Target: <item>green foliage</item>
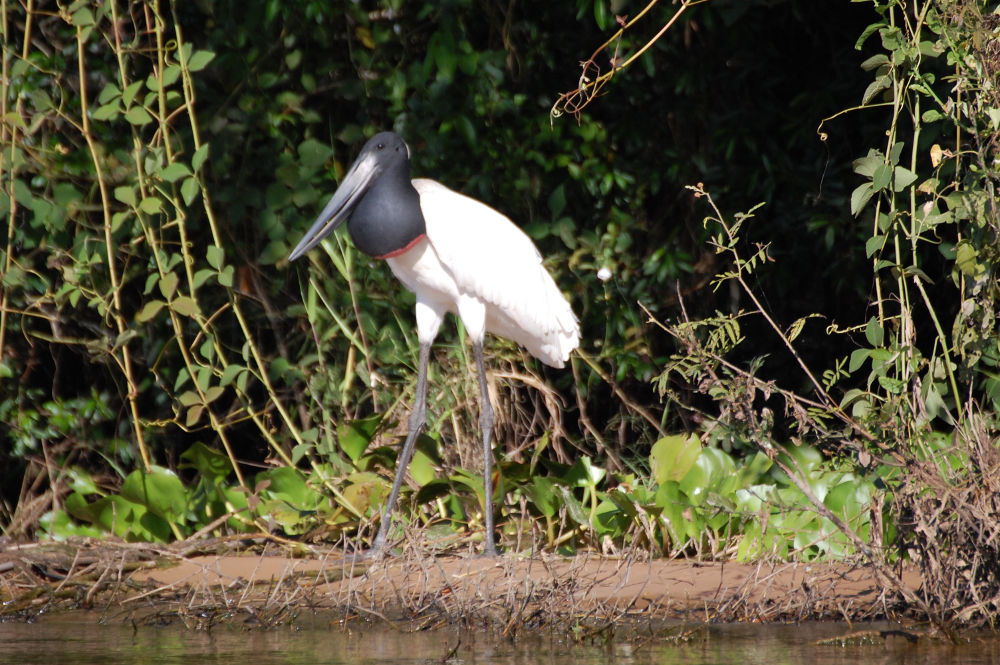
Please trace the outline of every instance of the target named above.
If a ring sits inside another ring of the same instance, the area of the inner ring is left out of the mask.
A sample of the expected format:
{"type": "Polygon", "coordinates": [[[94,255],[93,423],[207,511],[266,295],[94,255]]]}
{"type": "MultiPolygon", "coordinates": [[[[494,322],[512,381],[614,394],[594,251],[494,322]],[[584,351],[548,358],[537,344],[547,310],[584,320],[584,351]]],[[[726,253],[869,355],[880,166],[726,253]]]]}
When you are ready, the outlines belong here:
{"type": "MultiPolygon", "coordinates": [[[[349,536],[378,513],[413,389],[417,349],[407,296],[384,265],[362,257],[340,233],[294,268],[283,260],[368,135],[393,127],[411,142],[415,175],[434,177],[507,213],[535,239],[581,318],[588,362],[544,377],[572,406],[563,418],[554,395],[498,381],[507,409],[495,483],[505,544],[528,532],[552,549],[649,547],[655,551],[758,556],[843,557],[894,533],[867,523],[882,498],[874,479],[895,491],[903,481],[880,460],[909,453],[944,479],[961,478],[970,453],[943,443],[970,430],[974,409],[996,410],[998,401],[996,147],[1000,108],[995,89],[994,16],[970,1],[852,3],[847,9],[808,0],[702,3],[609,84],[583,116],[550,121],[552,99],[579,75],[571,66],[621,26],[608,0],[487,8],[471,0],[372,7],[314,0],[252,3],[80,2],[26,19],[24,6],[10,7],[4,53],[0,212],[9,220],[0,258],[0,419],[7,488],[50,485],[52,506],[40,527],[54,537],[111,533],[128,540],[185,538],[204,529],[349,536]],[[719,192],[737,215],[716,208],[707,192],[719,192]],[[649,318],[675,321],[662,336],[649,318]],[[859,101],[865,112],[832,114],[859,101]]],[[[462,338],[448,329],[435,353],[430,425],[409,471],[416,491],[404,493],[402,520],[476,531],[481,521],[483,480],[475,471],[475,388],[462,338]]],[[[496,367],[522,361],[511,345],[491,346],[496,367]]],[[[624,30],[616,58],[644,46],[624,30]]],[[[648,20],[666,22],[674,8],[651,8],[648,20]]],[[[4,517],[19,498],[5,489],[4,517]]]]}

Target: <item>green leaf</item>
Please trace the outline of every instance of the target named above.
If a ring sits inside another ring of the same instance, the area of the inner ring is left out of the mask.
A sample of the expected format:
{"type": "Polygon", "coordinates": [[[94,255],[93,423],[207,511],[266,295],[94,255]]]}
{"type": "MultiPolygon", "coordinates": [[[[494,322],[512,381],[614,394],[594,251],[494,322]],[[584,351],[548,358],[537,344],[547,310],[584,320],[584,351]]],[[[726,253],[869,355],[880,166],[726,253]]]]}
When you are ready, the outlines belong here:
{"type": "Polygon", "coordinates": [[[223,371],[220,381],[220,386],[227,386],[235,380],[240,373],[248,371],[244,366],[235,363],[227,366],[223,371]]]}
{"type": "Polygon", "coordinates": [[[224,250],[216,245],[209,245],[206,250],[206,258],[209,265],[217,270],[222,268],[224,261],[224,250]]]}
{"type": "Polygon", "coordinates": [[[190,206],[197,196],[200,189],[199,181],[195,177],[190,177],[185,179],[181,186],[181,194],[185,204],[190,206]]]}
{"type": "Polygon", "coordinates": [[[130,108],[134,100],[143,85],[143,80],[138,80],[127,86],[122,93],[122,100],[126,108],[130,108]]]}
{"type": "Polygon", "coordinates": [[[352,462],[357,463],[375,436],[384,414],[376,414],[366,418],[339,423],[337,430],[337,434],[339,445],[352,462]]]}
{"type": "Polygon", "coordinates": [[[177,81],[181,74],[181,68],[175,64],[171,64],[164,69],[163,72],[162,83],[163,87],[168,87],[177,81]]]}
{"type": "Polygon", "coordinates": [[[558,498],[556,494],[554,482],[548,478],[543,476],[533,476],[531,485],[526,486],[523,490],[531,500],[537,510],[547,517],[554,517],[559,507],[558,498]]]}
{"type": "Polygon", "coordinates": [[[887,55],[883,53],[880,53],[867,58],[860,66],[862,70],[869,71],[876,69],[882,65],[890,63],[889,59],[887,55]]]}
{"type": "Polygon", "coordinates": [[[178,469],[193,469],[211,480],[213,484],[218,484],[231,474],[232,468],[229,458],[222,452],[211,448],[200,442],[196,442],[180,455],[178,469]]]}
{"type": "Polygon", "coordinates": [[[196,72],[205,68],[215,57],[215,53],[205,50],[198,50],[193,53],[188,62],[188,67],[191,72],[196,72]]]}
{"type": "Polygon", "coordinates": [[[548,197],[548,205],[552,219],[556,219],[560,218],[567,205],[566,193],[564,184],[559,184],[548,197]]]}
{"type": "Polygon", "coordinates": [[[180,162],[174,162],[161,169],[158,174],[160,178],[169,183],[173,183],[183,177],[191,175],[191,170],[184,164],[180,162]]]}
{"type": "Polygon", "coordinates": [[[300,143],[297,150],[300,158],[299,163],[304,167],[308,169],[315,169],[321,167],[329,159],[333,156],[333,149],[328,145],[311,138],[300,143]]]}
{"type": "Polygon", "coordinates": [[[594,487],[603,480],[606,474],[605,470],[594,465],[589,456],[581,456],[562,477],[563,482],[572,487],[594,487]]]}
{"type": "Polygon", "coordinates": [[[862,96],[861,106],[868,104],[878,93],[888,89],[891,85],[891,79],[888,74],[884,74],[879,76],[867,87],[862,96]]]}
{"type": "Polygon", "coordinates": [[[154,318],[166,304],[166,303],[160,300],[154,300],[146,303],[136,316],[136,321],[140,323],[148,322],[154,318]]]}
{"type": "Polygon", "coordinates": [[[789,342],[794,341],[801,333],[805,324],[809,319],[822,317],[822,314],[813,313],[797,319],[789,328],[786,334],[789,342]]]}
{"type": "Polygon", "coordinates": [[[200,313],[200,309],[197,302],[191,297],[183,294],[170,302],[170,307],[180,315],[188,317],[193,317],[200,313]]]}
{"type": "Polygon", "coordinates": [[[298,510],[311,508],[315,505],[319,497],[308,485],[305,479],[298,470],[290,467],[280,467],[257,474],[255,484],[259,486],[267,480],[268,484],[264,492],[287,502],[298,510]]]}
{"type": "Polygon", "coordinates": [[[851,211],[852,215],[857,216],[865,207],[875,192],[871,183],[864,183],[858,187],[852,192],[851,199],[851,211]]]}
{"type": "Polygon", "coordinates": [[[196,426],[205,410],[204,404],[196,404],[189,408],[188,409],[185,416],[185,427],[190,428],[196,426]]]}
{"type": "Polygon", "coordinates": [[[957,244],[955,258],[956,267],[964,274],[970,276],[975,276],[980,272],[981,267],[978,261],[978,252],[970,243],[963,241],[957,244]]]}
{"type": "Polygon", "coordinates": [[[154,196],[143,198],[138,205],[139,210],[147,214],[156,214],[163,211],[163,204],[162,200],[154,196]]]}
{"type": "Polygon", "coordinates": [[[867,359],[870,357],[870,349],[855,349],[851,354],[849,364],[849,372],[852,373],[856,371],[862,367],[867,359]]]}
{"type": "Polygon", "coordinates": [[[892,180],[893,168],[891,165],[883,163],[878,166],[873,173],[872,186],[877,192],[887,188],[892,180]]]}
{"type": "Polygon", "coordinates": [[[58,541],[62,541],[73,538],[99,538],[104,534],[98,527],[77,524],[65,510],[54,510],[46,513],[39,518],[39,525],[44,531],[48,538],[58,541]]]}
{"type": "Polygon", "coordinates": [[[217,386],[211,386],[205,393],[205,405],[212,403],[224,394],[225,389],[221,386],[215,385],[217,386]]]}
{"type": "Polygon", "coordinates": [[[884,341],[884,330],[876,317],[871,317],[866,326],[866,338],[871,346],[877,348],[882,346],[884,341]]]}
{"type": "Polygon", "coordinates": [[[137,469],[127,476],[121,488],[122,497],[144,506],[151,512],[171,522],[183,520],[188,499],[184,485],[176,475],[168,469],[153,465],[149,472],[137,469]]]}
{"type": "Polygon", "coordinates": [[[563,505],[566,509],[568,515],[573,521],[582,526],[590,526],[589,514],[580,502],[567,487],[560,485],[555,488],[562,499],[563,505]]]}
{"type": "Polygon", "coordinates": [[[125,119],[131,124],[139,126],[145,125],[153,121],[153,118],[145,108],[141,106],[133,106],[125,112],[125,119]]]}
{"type": "Polygon", "coordinates": [[[108,82],[98,95],[97,102],[100,105],[105,105],[121,97],[122,92],[114,82],[108,82]]]}
{"type": "Polygon", "coordinates": [[[171,300],[176,291],[177,286],[179,282],[179,277],[176,273],[170,272],[164,275],[159,281],[159,288],[161,293],[167,301],[171,300]]]}
{"type": "Polygon", "coordinates": [[[117,200],[129,206],[135,206],[137,201],[135,194],[135,190],[130,186],[121,185],[115,188],[114,191],[114,195],[117,200]]]}
{"type": "Polygon", "coordinates": [[[908,169],[897,165],[894,170],[894,191],[898,192],[902,191],[914,183],[917,179],[917,175],[908,169]]]}
{"type": "Polygon", "coordinates": [[[867,258],[871,258],[876,253],[882,249],[886,240],[886,236],[882,235],[874,235],[867,239],[865,246],[867,258]]]}
{"type": "Polygon", "coordinates": [[[102,493],[98,488],[90,472],[83,468],[78,466],[71,466],[66,471],[66,475],[69,486],[73,491],[85,495],[102,493]]]}
{"type": "Polygon", "coordinates": [[[204,143],[197,149],[192,157],[191,164],[195,173],[198,173],[207,158],[209,154],[209,143],[204,143]]]}
{"type": "Polygon", "coordinates": [[[90,9],[85,6],[82,6],[72,13],[71,17],[73,26],[82,27],[92,26],[96,23],[93,14],[90,9]]]}
{"type": "Polygon", "coordinates": [[[695,434],[685,435],[681,434],[662,438],[653,445],[650,454],[651,475],[658,485],[669,481],[679,481],[686,476],[693,466],[702,452],[701,442],[695,434]]]}
{"type": "Polygon", "coordinates": [[[115,119],[119,115],[120,111],[117,101],[112,102],[99,107],[93,111],[92,116],[93,119],[98,121],[111,120],[115,119]]]}
{"type": "Polygon", "coordinates": [[[875,170],[885,163],[885,158],[881,151],[874,149],[870,149],[868,153],[865,157],[854,160],[852,164],[854,171],[859,174],[871,178],[874,176],[875,170]]]}
{"type": "Polygon", "coordinates": [[[342,490],[341,495],[355,514],[363,515],[373,508],[378,509],[382,504],[390,488],[383,478],[377,474],[370,472],[356,472],[347,477],[347,486],[342,490]]]}
{"type": "Polygon", "coordinates": [[[418,449],[414,453],[409,468],[409,473],[418,486],[421,487],[435,480],[437,476],[436,466],[434,460],[424,452],[418,449]]]}
{"type": "Polygon", "coordinates": [[[192,283],[193,287],[197,289],[203,285],[210,279],[217,276],[217,271],[211,268],[204,268],[195,272],[192,283]]]}

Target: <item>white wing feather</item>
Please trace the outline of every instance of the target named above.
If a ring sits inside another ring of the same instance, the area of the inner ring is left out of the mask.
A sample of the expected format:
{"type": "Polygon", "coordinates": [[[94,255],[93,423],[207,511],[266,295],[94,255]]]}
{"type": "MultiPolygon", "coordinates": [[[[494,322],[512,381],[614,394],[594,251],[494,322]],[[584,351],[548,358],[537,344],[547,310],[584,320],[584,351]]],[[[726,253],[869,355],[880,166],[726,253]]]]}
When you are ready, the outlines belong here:
{"type": "Polygon", "coordinates": [[[570,305],[542,264],[542,258],[530,238],[509,219],[489,206],[428,179],[414,179],[413,183],[419,194],[429,241],[444,268],[449,272],[462,293],[479,299],[486,304],[486,330],[519,343],[540,360],[554,367],[562,367],[579,341],[579,325],[570,305]]]}

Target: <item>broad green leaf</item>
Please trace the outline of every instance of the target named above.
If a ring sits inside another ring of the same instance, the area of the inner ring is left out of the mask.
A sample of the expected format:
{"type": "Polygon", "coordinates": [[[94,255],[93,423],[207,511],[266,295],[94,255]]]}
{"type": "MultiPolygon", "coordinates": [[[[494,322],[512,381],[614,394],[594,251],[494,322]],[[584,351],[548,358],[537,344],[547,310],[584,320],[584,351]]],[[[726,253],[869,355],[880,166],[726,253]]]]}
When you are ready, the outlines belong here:
{"type": "Polygon", "coordinates": [[[204,143],[197,149],[192,157],[191,163],[193,171],[196,173],[200,171],[202,166],[209,155],[209,143],[204,143]]]}
{"type": "Polygon", "coordinates": [[[874,149],[870,149],[868,153],[865,157],[857,159],[853,161],[853,168],[855,172],[866,177],[871,178],[874,176],[875,170],[885,163],[885,158],[881,151],[874,149]]]}
{"type": "Polygon", "coordinates": [[[75,26],[82,27],[92,26],[96,23],[93,14],[90,9],[83,5],[73,12],[71,16],[73,25],[75,26]]]}
{"type": "Polygon", "coordinates": [[[685,435],[681,434],[665,437],[656,442],[651,448],[650,459],[651,475],[658,484],[662,484],[668,481],[679,481],[686,476],[695,463],[702,451],[701,443],[695,434],[685,435]]]}
{"type": "Polygon", "coordinates": [[[876,168],[873,174],[872,181],[872,186],[875,191],[880,191],[886,189],[890,184],[892,179],[893,169],[891,165],[883,163],[876,168]]]}
{"type": "Polygon", "coordinates": [[[198,304],[191,296],[183,295],[178,297],[170,302],[170,307],[180,315],[188,317],[195,317],[200,311],[198,304]]]}
{"type": "Polygon", "coordinates": [[[204,268],[195,272],[192,283],[194,288],[197,289],[204,285],[208,280],[217,276],[217,271],[210,268],[204,268]]]}
{"type": "Polygon", "coordinates": [[[286,501],[297,509],[306,509],[314,507],[320,497],[317,492],[310,488],[301,473],[296,469],[288,467],[280,467],[257,474],[255,481],[257,485],[266,480],[269,484],[263,492],[286,501]]]}
{"type": "Polygon", "coordinates": [[[414,452],[409,468],[409,473],[418,486],[422,486],[436,479],[436,466],[433,459],[419,449],[414,452]]]}
{"type": "Polygon", "coordinates": [[[869,320],[866,326],[866,339],[872,347],[882,347],[884,340],[884,330],[879,323],[877,318],[873,316],[869,320]]]}
{"type": "Polygon", "coordinates": [[[222,248],[215,245],[209,245],[206,249],[206,259],[210,266],[217,270],[221,269],[224,262],[224,252],[222,248]]]}
{"type": "Polygon", "coordinates": [[[367,418],[339,423],[337,430],[337,436],[340,447],[353,463],[357,463],[373,439],[383,418],[383,414],[376,414],[367,418]]]}
{"type": "Polygon", "coordinates": [[[65,510],[54,510],[46,513],[39,518],[39,525],[48,537],[57,541],[62,541],[74,538],[99,538],[105,533],[97,527],[79,524],[71,518],[65,510]]]}
{"type": "Polygon", "coordinates": [[[870,357],[870,350],[862,348],[860,349],[856,349],[851,353],[848,372],[853,373],[863,366],[865,361],[870,357]]]}
{"type": "Polygon", "coordinates": [[[216,400],[224,393],[225,389],[220,386],[212,386],[205,391],[205,405],[210,404],[216,400]]]}
{"type": "Polygon", "coordinates": [[[606,474],[605,470],[598,467],[593,464],[589,456],[581,456],[563,476],[563,480],[568,486],[585,487],[593,487],[600,483],[606,474]]]}
{"type": "Polygon", "coordinates": [[[982,269],[978,261],[978,253],[974,246],[968,242],[962,241],[957,244],[955,250],[955,263],[957,268],[964,274],[970,276],[976,276],[982,269]]]}
{"type": "Polygon", "coordinates": [[[191,72],[196,72],[203,69],[215,58],[215,54],[206,50],[198,50],[192,54],[188,63],[188,67],[191,72]]]}
{"type": "Polygon", "coordinates": [[[220,382],[220,386],[227,386],[235,380],[240,373],[248,371],[244,366],[234,363],[226,366],[221,377],[220,382]]]}
{"type": "Polygon", "coordinates": [[[183,182],[180,189],[183,201],[184,201],[185,205],[191,205],[196,198],[200,190],[200,186],[198,180],[193,177],[188,177],[183,182]]]}
{"type": "Polygon", "coordinates": [[[531,499],[533,506],[542,514],[548,517],[553,517],[557,512],[559,505],[554,482],[548,478],[543,476],[534,476],[532,480],[531,484],[523,488],[524,493],[531,499]]]}
{"type": "Polygon", "coordinates": [[[122,93],[122,100],[126,108],[130,108],[136,96],[142,87],[144,83],[142,80],[138,80],[127,86],[122,93]]]}
{"type": "Polygon", "coordinates": [[[163,211],[163,204],[162,200],[154,196],[149,196],[141,200],[138,206],[139,210],[147,214],[156,214],[163,211]]]}
{"type": "Polygon", "coordinates": [[[151,512],[171,522],[178,522],[184,519],[188,499],[184,485],[174,473],[168,469],[153,465],[149,472],[138,469],[127,476],[121,488],[121,496],[133,502],[144,506],[151,512]]]}
{"type": "Polygon", "coordinates": [[[328,145],[317,140],[309,138],[300,143],[297,150],[300,158],[300,164],[307,169],[315,169],[321,167],[329,159],[333,156],[333,149],[328,145]]]}
{"type": "Polygon", "coordinates": [[[204,476],[210,479],[213,484],[218,484],[231,474],[233,468],[229,459],[223,452],[211,448],[200,442],[196,442],[180,455],[178,469],[194,469],[204,476]]]}
{"type": "Polygon", "coordinates": [[[114,195],[117,200],[129,206],[135,206],[137,202],[134,187],[122,185],[124,186],[119,186],[114,189],[114,195]]]}
{"type": "Polygon", "coordinates": [[[65,471],[70,489],[83,495],[102,493],[97,486],[90,471],[78,466],[71,466],[65,471]]]}
{"type": "Polygon", "coordinates": [[[353,513],[360,515],[365,515],[371,510],[378,510],[388,494],[389,487],[385,480],[376,473],[368,472],[358,472],[350,475],[347,479],[347,484],[341,492],[341,496],[350,504],[349,509],[353,513]]]}
{"type": "Polygon", "coordinates": [[[568,515],[573,521],[582,526],[590,526],[589,513],[567,487],[558,484],[556,491],[561,497],[563,506],[565,507],[568,515]]]}
{"type": "Polygon", "coordinates": [[[115,119],[120,114],[120,110],[117,101],[113,101],[113,102],[103,105],[94,110],[92,114],[92,119],[100,121],[115,119]]]}
{"type": "Polygon", "coordinates": [[[166,304],[166,303],[160,300],[154,300],[146,303],[136,316],[136,321],[140,323],[144,323],[153,319],[166,304]]]}
{"type": "Polygon", "coordinates": [[[173,183],[182,178],[191,175],[191,171],[188,166],[180,162],[175,162],[168,165],[158,172],[158,176],[168,183],[173,183]]]}
{"type": "Polygon", "coordinates": [[[198,424],[205,410],[205,406],[201,402],[188,408],[185,415],[185,427],[192,428],[198,424]]]}
{"type": "Polygon", "coordinates": [[[851,195],[851,215],[858,216],[866,206],[874,193],[873,185],[870,183],[864,183],[856,188],[851,195]]]}
{"type": "Polygon", "coordinates": [[[897,165],[894,170],[894,191],[898,192],[902,191],[914,183],[917,179],[917,175],[908,169],[897,165]]]}
{"type": "Polygon", "coordinates": [[[159,279],[159,288],[161,293],[167,301],[170,301],[174,295],[179,282],[179,276],[173,272],[168,272],[159,279]]]}
{"type": "Polygon", "coordinates": [[[141,106],[134,106],[125,111],[125,119],[131,124],[139,126],[145,125],[153,121],[153,118],[145,108],[141,106]]]}

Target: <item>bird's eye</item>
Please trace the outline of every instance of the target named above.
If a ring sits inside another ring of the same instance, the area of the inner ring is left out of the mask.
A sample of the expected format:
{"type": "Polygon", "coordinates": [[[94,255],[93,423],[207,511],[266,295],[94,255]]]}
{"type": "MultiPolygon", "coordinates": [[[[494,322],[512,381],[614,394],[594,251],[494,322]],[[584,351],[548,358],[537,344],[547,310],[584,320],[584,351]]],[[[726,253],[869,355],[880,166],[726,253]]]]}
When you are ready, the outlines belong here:
{"type": "Polygon", "coordinates": [[[377,145],[377,149],[379,150],[383,150],[385,148],[385,144],[383,143],[378,143],[377,145]]]}

